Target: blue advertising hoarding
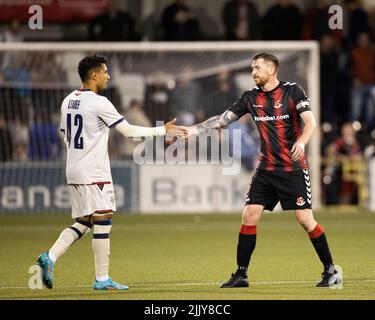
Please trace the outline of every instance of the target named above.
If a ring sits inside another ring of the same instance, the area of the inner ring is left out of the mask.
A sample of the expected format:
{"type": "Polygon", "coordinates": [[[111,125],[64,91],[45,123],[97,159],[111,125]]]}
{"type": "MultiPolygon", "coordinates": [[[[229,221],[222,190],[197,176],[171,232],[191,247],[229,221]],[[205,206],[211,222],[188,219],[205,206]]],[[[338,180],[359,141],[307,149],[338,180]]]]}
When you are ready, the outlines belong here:
{"type": "MultiPolygon", "coordinates": [[[[27,163],[4,163],[0,164],[0,213],[70,213],[70,197],[65,175],[65,163],[61,162],[31,162],[27,163]]],[[[137,166],[133,162],[127,161],[111,161],[111,168],[115,192],[117,211],[122,212],[129,212],[137,210],[138,200],[137,166]]]]}

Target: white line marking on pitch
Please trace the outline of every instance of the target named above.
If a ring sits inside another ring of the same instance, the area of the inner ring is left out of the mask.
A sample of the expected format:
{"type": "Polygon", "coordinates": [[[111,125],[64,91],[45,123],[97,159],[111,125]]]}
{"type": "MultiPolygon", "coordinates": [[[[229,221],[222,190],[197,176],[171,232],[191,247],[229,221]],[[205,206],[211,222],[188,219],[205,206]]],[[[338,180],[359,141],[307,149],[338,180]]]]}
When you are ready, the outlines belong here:
{"type": "MultiPolygon", "coordinates": [[[[221,282],[200,282],[198,283],[151,283],[153,284],[147,283],[142,283],[128,284],[134,288],[138,287],[151,286],[149,287],[156,286],[194,286],[213,285],[217,285],[221,282]]],[[[254,285],[269,284],[303,284],[315,282],[313,280],[311,281],[255,281],[250,283],[254,285]]],[[[354,283],[352,282],[360,283],[370,283],[375,282],[375,280],[370,279],[364,280],[345,280],[344,278],[344,283],[354,283]]],[[[85,285],[80,285],[72,286],[63,285],[59,286],[55,286],[54,288],[91,288],[91,286],[85,285]]],[[[29,289],[29,287],[19,286],[11,286],[7,287],[3,285],[0,289],[29,289]]]]}

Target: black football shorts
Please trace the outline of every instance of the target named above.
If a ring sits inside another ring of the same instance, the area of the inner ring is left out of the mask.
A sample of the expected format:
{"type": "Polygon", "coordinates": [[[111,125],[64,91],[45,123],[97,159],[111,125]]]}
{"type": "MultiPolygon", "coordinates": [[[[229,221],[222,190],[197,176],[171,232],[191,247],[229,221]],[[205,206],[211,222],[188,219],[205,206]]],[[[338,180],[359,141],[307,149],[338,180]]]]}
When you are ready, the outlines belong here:
{"type": "Polygon", "coordinates": [[[268,171],[260,169],[257,169],[252,179],[246,201],[246,205],[253,204],[259,204],[264,206],[266,210],[272,211],[279,201],[283,209],[286,210],[311,209],[312,197],[311,182],[308,170],[299,170],[287,172],[281,171],[268,171]]]}

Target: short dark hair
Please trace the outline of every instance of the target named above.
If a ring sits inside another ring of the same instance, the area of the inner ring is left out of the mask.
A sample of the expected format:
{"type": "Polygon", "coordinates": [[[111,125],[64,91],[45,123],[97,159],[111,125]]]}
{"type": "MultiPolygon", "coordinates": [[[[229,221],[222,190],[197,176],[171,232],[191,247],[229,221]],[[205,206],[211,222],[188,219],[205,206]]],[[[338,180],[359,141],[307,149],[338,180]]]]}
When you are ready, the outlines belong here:
{"type": "Polygon", "coordinates": [[[92,56],[87,56],[80,61],[78,65],[78,72],[82,82],[86,82],[89,78],[90,73],[93,69],[100,68],[101,64],[107,64],[107,60],[105,56],[101,55],[90,55],[92,56]]]}
{"type": "Polygon", "coordinates": [[[279,62],[276,56],[270,53],[263,53],[265,52],[257,54],[253,57],[252,61],[254,61],[258,59],[264,59],[265,61],[269,61],[273,63],[276,69],[280,68],[279,67],[279,62]]]}

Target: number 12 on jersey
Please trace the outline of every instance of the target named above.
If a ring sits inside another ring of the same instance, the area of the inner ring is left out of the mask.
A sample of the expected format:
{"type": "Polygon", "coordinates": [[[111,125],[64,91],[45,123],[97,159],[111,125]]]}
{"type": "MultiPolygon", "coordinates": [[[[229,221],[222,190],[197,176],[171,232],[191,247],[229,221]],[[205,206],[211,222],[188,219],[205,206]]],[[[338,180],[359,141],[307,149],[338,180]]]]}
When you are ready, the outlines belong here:
{"type": "MultiPolygon", "coordinates": [[[[83,124],[83,120],[82,115],[78,114],[74,114],[74,124],[73,128],[76,127],[78,128],[75,130],[74,139],[74,149],[83,149],[83,137],[81,137],[82,130],[83,124]]],[[[72,129],[72,114],[68,113],[67,116],[67,138],[66,136],[69,149],[71,145],[72,129]]]]}

